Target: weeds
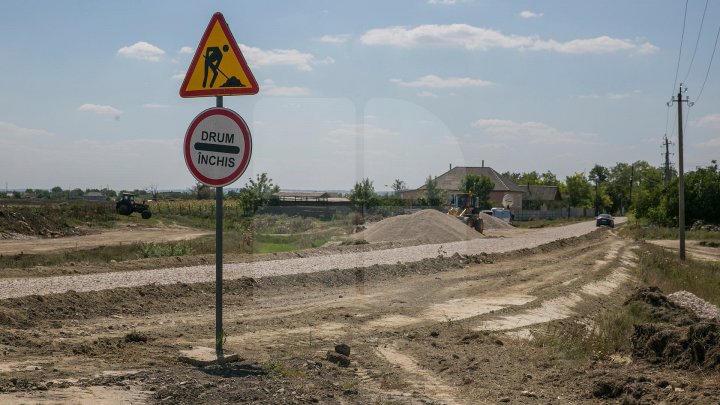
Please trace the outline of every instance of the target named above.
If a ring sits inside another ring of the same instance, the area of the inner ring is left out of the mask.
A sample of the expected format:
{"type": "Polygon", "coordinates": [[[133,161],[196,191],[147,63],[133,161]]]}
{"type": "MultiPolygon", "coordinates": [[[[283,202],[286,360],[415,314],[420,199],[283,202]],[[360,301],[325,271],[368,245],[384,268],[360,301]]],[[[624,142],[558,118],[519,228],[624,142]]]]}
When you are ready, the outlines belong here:
{"type": "Polygon", "coordinates": [[[137,245],[141,258],[162,257],[193,255],[193,249],[190,243],[185,241],[180,242],[160,243],[148,243],[142,242],[137,245]]]}
{"type": "MultiPolygon", "coordinates": [[[[625,225],[620,231],[620,235],[637,240],[675,239],[679,239],[679,230],[675,228],[662,227],[635,222],[634,223],[625,225]]],[[[720,232],[716,232],[705,230],[687,230],[685,234],[687,240],[720,241],[720,232]]]]}
{"type": "Polygon", "coordinates": [[[637,271],[640,278],[646,284],[656,286],[666,293],[670,293],[681,290],[686,290],[716,305],[720,305],[720,262],[707,262],[688,259],[680,261],[677,254],[655,246],[646,246],[645,250],[640,255],[640,259],[637,271]]]}
{"type": "Polygon", "coordinates": [[[288,378],[298,377],[302,377],[302,372],[296,369],[288,367],[283,363],[283,361],[277,358],[272,358],[264,364],[263,368],[269,371],[274,372],[288,378]]]}
{"type": "Polygon", "coordinates": [[[630,304],[602,313],[589,324],[577,322],[557,326],[546,333],[536,338],[536,344],[554,349],[565,358],[574,360],[592,357],[604,359],[615,353],[621,352],[625,353],[631,351],[630,340],[635,324],[650,322],[650,315],[634,302],[630,304]]]}

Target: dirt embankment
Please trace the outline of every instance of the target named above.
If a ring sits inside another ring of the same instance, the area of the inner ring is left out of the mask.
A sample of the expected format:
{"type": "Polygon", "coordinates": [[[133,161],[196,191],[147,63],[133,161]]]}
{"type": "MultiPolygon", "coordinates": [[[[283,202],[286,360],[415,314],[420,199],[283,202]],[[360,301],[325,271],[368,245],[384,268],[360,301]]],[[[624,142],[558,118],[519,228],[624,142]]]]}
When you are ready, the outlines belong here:
{"type": "Polygon", "coordinates": [[[406,404],[435,403],[455,404],[504,403],[594,404],[610,399],[627,403],[716,403],[720,390],[715,372],[707,368],[707,374],[647,362],[639,355],[624,363],[606,359],[575,361],[562,357],[555,348],[537,343],[526,337],[565,331],[573,325],[583,328],[600,311],[621,304],[633,290],[630,269],[637,259],[635,244],[618,239],[612,231],[603,229],[577,238],[552,242],[532,249],[489,255],[446,255],[412,263],[381,265],[231,281],[225,283],[224,328],[227,336],[226,349],[239,352],[244,362],[223,366],[193,367],[177,361],[178,350],[198,345],[213,347],[214,340],[214,283],[151,285],[102,291],[74,292],[1,300],[0,354],[0,403],[36,402],[73,403],[109,402],[175,404],[216,403],[310,403],[337,404],[394,403],[406,404]],[[344,358],[334,352],[345,343],[344,358]]]}
{"type": "Polygon", "coordinates": [[[14,208],[0,208],[0,240],[11,239],[22,239],[31,236],[51,238],[73,235],[82,235],[84,232],[78,228],[68,224],[61,218],[46,214],[36,209],[30,209],[22,207],[16,207],[14,208]]]}

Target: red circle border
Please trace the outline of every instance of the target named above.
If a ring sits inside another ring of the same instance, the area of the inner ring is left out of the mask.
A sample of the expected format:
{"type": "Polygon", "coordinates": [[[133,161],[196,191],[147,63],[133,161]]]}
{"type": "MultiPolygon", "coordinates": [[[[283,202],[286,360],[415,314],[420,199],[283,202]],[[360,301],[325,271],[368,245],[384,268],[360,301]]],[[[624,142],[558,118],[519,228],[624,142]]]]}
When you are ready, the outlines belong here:
{"type": "Polygon", "coordinates": [[[203,111],[192,120],[186,132],[184,143],[184,157],[186,165],[193,176],[199,181],[209,186],[216,187],[222,187],[231,184],[239,178],[244,173],[248,166],[252,153],[252,140],[249,128],[242,117],[234,111],[229,109],[218,107],[213,107],[203,111]],[[246,146],[240,163],[237,169],[228,176],[218,179],[212,179],[200,173],[193,163],[190,154],[190,140],[195,129],[207,118],[216,115],[222,115],[234,121],[240,129],[246,146]]]}

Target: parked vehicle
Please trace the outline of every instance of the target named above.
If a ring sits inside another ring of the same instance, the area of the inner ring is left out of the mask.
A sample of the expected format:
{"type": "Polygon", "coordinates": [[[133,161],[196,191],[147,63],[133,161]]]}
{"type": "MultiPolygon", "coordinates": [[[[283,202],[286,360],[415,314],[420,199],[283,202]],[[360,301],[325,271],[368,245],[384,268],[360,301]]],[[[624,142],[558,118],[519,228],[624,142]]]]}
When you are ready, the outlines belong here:
{"type": "Polygon", "coordinates": [[[614,218],[609,214],[601,214],[597,217],[596,221],[596,225],[597,227],[601,226],[605,226],[614,227],[614,218]]]}
{"type": "Polygon", "coordinates": [[[135,202],[135,195],[131,193],[126,192],[122,192],[116,202],[116,212],[121,215],[129,216],[134,212],[140,213],[143,219],[147,219],[151,218],[152,214],[147,204],[135,202]]]}
{"type": "Polygon", "coordinates": [[[512,223],[513,215],[510,210],[503,208],[493,208],[491,209],[492,213],[492,217],[493,216],[508,223],[512,223]]]}
{"type": "Polygon", "coordinates": [[[483,220],[479,216],[479,198],[471,193],[457,193],[450,196],[450,208],[447,214],[453,216],[463,221],[467,225],[473,228],[478,232],[483,233],[483,220]]]}

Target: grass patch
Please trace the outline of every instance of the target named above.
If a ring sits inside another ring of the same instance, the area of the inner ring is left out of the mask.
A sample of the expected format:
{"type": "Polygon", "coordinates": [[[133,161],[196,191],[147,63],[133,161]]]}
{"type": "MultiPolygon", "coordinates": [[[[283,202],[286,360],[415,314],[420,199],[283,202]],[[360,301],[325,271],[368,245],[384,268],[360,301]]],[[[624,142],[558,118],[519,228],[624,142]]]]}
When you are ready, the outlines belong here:
{"type": "Polygon", "coordinates": [[[595,358],[604,359],[615,353],[627,353],[631,352],[630,339],[634,330],[633,325],[641,323],[645,323],[651,320],[650,316],[639,304],[631,302],[630,304],[601,313],[590,325],[579,322],[556,324],[546,333],[535,339],[536,344],[542,347],[549,347],[564,358],[572,360],[583,360],[591,357],[595,358]]]}
{"type": "Polygon", "coordinates": [[[686,290],[716,305],[720,305],[720,262],[708,262],[689,259],[681,261],[676,253],[654,246],[646,246],[645,250],[640,254],[640,260],[637,270],[639,278],[648,285],[657,286],[666,294],[681,290],[686,290]]]}
{"type": "MultiPolygon", "coordinates": [[[[662,239],[679,240],[679,232],[678,228],[661,227],[647,224],[642,222],[633,222],[632,224],[628,223],[620,231],[620,236],[628,237],[637,240],[653,240],[662,239]]],[[[720,232],[716,232],[705,230],[686,230],[685,235],[687,240],[693,240],[716,241],[720,242],[720,232]]]]}
{"type": "Polygon", "coordinates": [[[302,377],[303,375],[302,371],[291,367],[286,366],[282,360],[275,358],[269,360],[264,364],[263,368],[267,371],[276,373],[288,378],[302,377]]]}

